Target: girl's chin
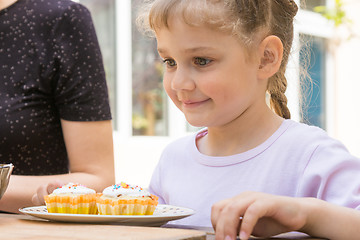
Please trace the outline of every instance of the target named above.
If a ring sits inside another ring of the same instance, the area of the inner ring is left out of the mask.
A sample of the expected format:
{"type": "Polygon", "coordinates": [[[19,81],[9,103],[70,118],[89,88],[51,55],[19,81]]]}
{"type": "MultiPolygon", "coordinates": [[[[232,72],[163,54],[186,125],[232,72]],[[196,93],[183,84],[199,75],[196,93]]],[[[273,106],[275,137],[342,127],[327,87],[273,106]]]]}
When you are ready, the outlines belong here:
{"type": "Polygon", "coordinates": [[[199,127],[197,128],[205,127],[206,125],[206,124],[198,119],[195,120],[190,118],[186,118],[187,122],[193,127],[199,127]]]}
{"type": "Polygon", "coordinates": [[[192,127],[199,128],[201,128],[206,127],[204,125],[200,124],[195,124],[197,125],[189,123],[192,127]]]}

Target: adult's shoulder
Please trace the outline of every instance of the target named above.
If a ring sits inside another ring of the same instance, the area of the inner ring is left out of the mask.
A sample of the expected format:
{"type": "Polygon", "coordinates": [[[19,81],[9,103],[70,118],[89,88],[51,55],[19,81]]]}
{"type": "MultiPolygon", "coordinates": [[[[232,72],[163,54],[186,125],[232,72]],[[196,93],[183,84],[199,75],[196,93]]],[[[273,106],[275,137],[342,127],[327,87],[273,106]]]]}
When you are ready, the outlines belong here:
{"type": "Polygon", "coordinates": [[[89,10],[83,5],[79,3],[69,0],[40,0],[42,1],[34,0],[28,0],[26,1],[25,1],[29,12],[33,12],[35,14],[40,14],[38,15],[44,16],[49,20],[60,20],[56,18],[58,18],[65,15],[66,16],[75,16],[81,14],[89,15],[89,10]]]}

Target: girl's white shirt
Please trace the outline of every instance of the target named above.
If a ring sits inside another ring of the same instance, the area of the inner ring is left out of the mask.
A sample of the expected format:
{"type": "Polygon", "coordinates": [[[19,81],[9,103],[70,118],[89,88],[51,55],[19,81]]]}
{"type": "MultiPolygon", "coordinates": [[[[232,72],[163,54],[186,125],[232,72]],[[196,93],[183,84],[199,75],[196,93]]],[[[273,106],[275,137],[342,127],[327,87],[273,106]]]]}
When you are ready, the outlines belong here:
{"type": "Polygon", "coordinates": [[[177,221],[176,224],[194,225],[211,227],[210,217],[212,205],[221,200],[232,197],[246,191],[256,191],[272,194],[296,197],[313,197],[322,199],[332,203],[353,208],[360,208],[360,159],[350,154],[342,143],[328,136],[326,132],[319,128],[296,122],[292,120],[285,120],[276,132],[264,142],[258,146],[248,151],[230,156],[219,157],[207,156],[198,151],[196,144],[196,137],[198,133],[177,140],[166,147],[155,170],[148,190],[159,197],[159,203],[191,208],[197,212],[193,216],[177,221]]]}

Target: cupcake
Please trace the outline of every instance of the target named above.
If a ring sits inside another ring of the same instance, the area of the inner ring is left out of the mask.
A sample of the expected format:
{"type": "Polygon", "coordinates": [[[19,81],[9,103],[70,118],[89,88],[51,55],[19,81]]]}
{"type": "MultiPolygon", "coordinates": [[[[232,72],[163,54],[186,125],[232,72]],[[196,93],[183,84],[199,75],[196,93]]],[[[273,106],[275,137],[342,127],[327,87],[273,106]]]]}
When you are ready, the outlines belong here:
{"type": "Polygon", "coordinates": [[[121,182],[122,183],[110,186],[103,190],[103,192],[97,199],[97,205],[99,214],[104,215],[152,215],[158,203],[158,197],[149,193],[149,192],[140,187],[135,185],[131,185],[121,182]]]}
{"type": "Polygon", "coordinates": [[[81,214],[97,214],[96,199],[97,195],[95,190],[88,188],[82,185],[71,183],[67,184],[54,190],[50,195],[44,196],[45,201],[47,209],[49,213],[58,213],[81,214]]]}

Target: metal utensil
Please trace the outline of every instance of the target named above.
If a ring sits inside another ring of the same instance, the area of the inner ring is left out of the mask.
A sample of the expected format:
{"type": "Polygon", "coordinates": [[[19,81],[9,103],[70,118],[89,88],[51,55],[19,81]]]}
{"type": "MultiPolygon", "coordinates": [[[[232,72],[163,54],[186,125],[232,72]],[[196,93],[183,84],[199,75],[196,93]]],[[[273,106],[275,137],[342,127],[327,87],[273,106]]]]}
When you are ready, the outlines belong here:
{"type": "Polygon", "coordinates": [[[8,186],[9,181],[12,171],[14,167],[14,165],[10,163],[11,164],[0,164],[0,199],[1,199],[6,190],[8,186]]]}

